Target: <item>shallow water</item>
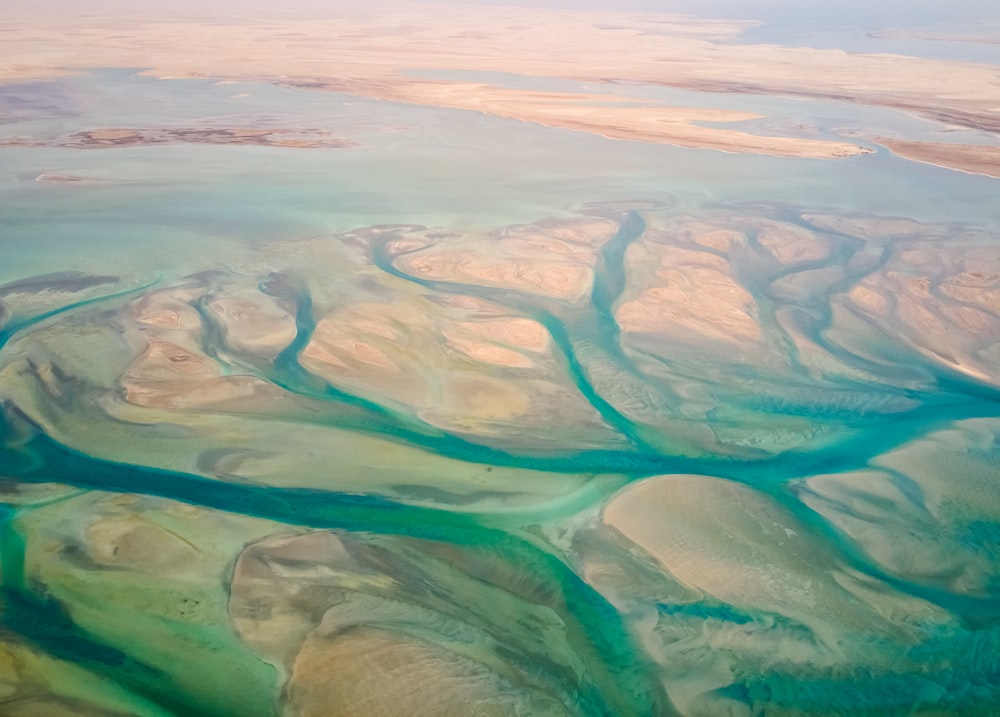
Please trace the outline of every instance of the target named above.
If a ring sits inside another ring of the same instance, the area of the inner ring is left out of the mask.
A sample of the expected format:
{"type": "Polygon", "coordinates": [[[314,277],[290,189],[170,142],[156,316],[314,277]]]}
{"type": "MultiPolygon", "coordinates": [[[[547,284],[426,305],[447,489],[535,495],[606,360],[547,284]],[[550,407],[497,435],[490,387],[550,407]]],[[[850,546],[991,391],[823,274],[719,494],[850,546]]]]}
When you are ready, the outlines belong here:
{"type": "MultiPolygon", "coordinates": [[[[4,87],[2,136],[51,137],[102,127],[260,126],[328,129],[362,145],[341,150],[185,144],[99,149],[0,148],[0,342],[3,634],[5,708],[85,714],[201,715],[458,714],[685,715],[995,714],[1000,708],[1000,307],[1000,209],[992,200],[1000,181],[914,164],[882,152],[845,161],[791,160],[624,142],[477,115],[257,85],[162,80],[104,71],[49,83],[4,87]],[[35,181],[43,173],[80,177],[72,182],[35,181]]],[[[758,111],[779,125],[807,116],[824,137],[874,129],[923,138],[934,123],[847,105],[747,97],[727,106],[758,111]]],[[[703,94],[628,87],[625,92],[709,107],[703,94]]]]}
{"type": "Polygon", "coordinates": [[[931,59],[989,64],[1000,62],[1000,46],[995,42],[997,22],[982,18],[980,24],[946,23],[929,21],[895,24],[890,18],[878,18],[867,24],[855,22],[851,24],[805,22],[799,23],[770,22],[750,27],[738,37],[740,42],[843,50],[849,52],[904,55],[931,59]],[[904,33],[900,35],[879,36],[887,30],[904,33]],[[919,38],[921,34],[941,38],[930,41],[919,38]],[[918,37],[905,37],[907,32],[918,35],[918,37]]]}

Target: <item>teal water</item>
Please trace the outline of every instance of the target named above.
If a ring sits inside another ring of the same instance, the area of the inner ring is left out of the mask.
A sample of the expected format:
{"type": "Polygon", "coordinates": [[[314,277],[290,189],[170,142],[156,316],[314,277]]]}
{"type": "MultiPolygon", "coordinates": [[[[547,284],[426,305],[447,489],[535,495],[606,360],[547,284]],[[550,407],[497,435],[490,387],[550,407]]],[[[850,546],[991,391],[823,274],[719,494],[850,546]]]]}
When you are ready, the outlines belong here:
{"type": "MultiPolygon", "coordinates": [[[[682,715],[995,714],[1000,708],[1000,376],[1000,223],[995,180],[914,164],[882,153],[841,161],[786,160],[620,142],[478,115],[258,85],[156,80],[125,72],[100,71],[78,78],[3,88],[1,136],[53,137],[100,127],[265,126],[332,130],[362,145],[337,150],[191,145],[83,150],[49,147],[0,148],[0,398],[3,408],[0,636],[14,704],[30,693],[85,714],[404,714],[464,714],[472,703],[487,714],[682,715]],[[490,329],[513,318],[538,329],[541,345],[490,329]],[[545,279],[557,270],[586,272],[581,291],[545,279]],[[74,693],[63,675],[81,669],[96,686],[74,693]],[[36,182],[43,172],[77,176],[77,183],[36,182]],[[374,702],[351,701],[369,683],[374,702]]],[[[741,98],[728,106],[791,119],[806,115],[831,139],[846,129],[889,128],[907,137],[935,131],[925,121],[847,105],[741,98]]],[[[630,87],[627,92],[706,106],[699,94],[630,87]]]]}

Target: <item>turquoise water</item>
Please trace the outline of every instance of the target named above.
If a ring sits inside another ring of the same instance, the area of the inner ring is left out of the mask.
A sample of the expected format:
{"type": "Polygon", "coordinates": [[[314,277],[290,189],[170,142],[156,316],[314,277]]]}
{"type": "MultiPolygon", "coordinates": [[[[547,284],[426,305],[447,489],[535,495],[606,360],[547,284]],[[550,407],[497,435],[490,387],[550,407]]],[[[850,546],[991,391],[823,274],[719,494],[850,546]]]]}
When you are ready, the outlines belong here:
{"type": "MultiPolygon", "coordinates": [[[[53,147],[0,148],[0,339],[3,667],[13,703],[85,714],[469,714],[681,715],[995,714],[1000,708],[1000,459],[997,181],[911,163],[883,152],[842,161],[794,160],[644,145],[488,117],[260,85],[156,80],[128,72],[100,71],[77,78],[3,88],[4,135],[45,138],[105,127],[261,126],[331,130],[362,145],[347,149],[182,145],[85,150],[53,147]],[[80,177],[72,183],[35,181],[44,173],[80,177]]],[[[925,120],[843,104],[740,97],[725,106],[761,112],[780,125],[805,117],[830,139],[875,129],[923,139],[937,130],[925,120]]],[[[724,96],[624,87],[637,96],[712,107],[724,96]]]]}

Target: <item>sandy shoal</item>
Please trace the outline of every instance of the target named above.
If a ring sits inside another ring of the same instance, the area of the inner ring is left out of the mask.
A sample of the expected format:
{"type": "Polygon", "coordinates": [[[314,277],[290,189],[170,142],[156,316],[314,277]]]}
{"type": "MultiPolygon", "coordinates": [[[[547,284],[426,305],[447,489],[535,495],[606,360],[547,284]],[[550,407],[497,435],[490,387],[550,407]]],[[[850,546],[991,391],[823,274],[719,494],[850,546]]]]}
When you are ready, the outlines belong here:
{"type": "Polygon", "coordinates": [[[121,15],[99,6],[80,14],[12,14],[2,21],[6,61],[0,69],[0,81],[57,76],[96,67],[146,67],[156,77],[259,81],[305,88],[335,90],[378,99],[462,109],[617,138],[732,151],[808,157],[841,157],[868,151],[856,144],[803,136],[757,136],[724,125],[704,126],[700,123],[747,120],[745,114],[716,110],[671,107],[667,103],[590,93],[562,93],[503,87],[489,75],[484,83],[421,78],[421,70],[501,72],[530,77],[562,78],[600,85],[662,85],[700,90],[824,98],[897,108],[960,126],[1000,132],[1000,70],[992,65],[805,48],[738,44],[740,25],[657,14],[409,3],[350,9],[307,18],[273,12],[175,11],[170,17],[137,8],[121,15]]]}
{"type": "Polygon", "coordinates": [[[941,143],[899,140],[879,137],[875,139],[895,154],[910,160],[970,173],[1000,178],[1000,146],[950,143],[941,143]]]}

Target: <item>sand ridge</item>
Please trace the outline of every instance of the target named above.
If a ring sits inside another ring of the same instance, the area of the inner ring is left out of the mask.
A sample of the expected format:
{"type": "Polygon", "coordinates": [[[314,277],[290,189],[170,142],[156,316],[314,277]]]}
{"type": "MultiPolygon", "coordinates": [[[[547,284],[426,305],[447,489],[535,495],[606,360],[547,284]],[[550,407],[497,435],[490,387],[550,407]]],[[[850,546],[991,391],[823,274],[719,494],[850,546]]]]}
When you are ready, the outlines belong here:
{"type": "Polygon", "coordinates": [[[121,17],[95,10],[80,18],[10,18],[2,23],[8,61],[0,70],[0,80],[37,79],[75,73],[94,67],[144,67],[155,77],[258,81],[310,89],[339,91],[378,99],[463,109],[622,139],[785,156],[840,157],[871,151],[857,144],[800,136],[760,136],[723,126],[702,127],[699,122],[747,119],[723,110],[681,108],[615,94],[614,99],[601,99],[602,93],[550,92],[514,87],[503,77],[471,82],[420,76],[427,71],[502,72],[510,76],[564,78],[614,89],[626,85],[661,85],[700,90],[825,98],[896,108],[965,127],[995,132],[1000,128],[1000,71],[992,65],[768,45],[738,44],[739,25],[640,13],[587,12],[414,3],[384,8],[357,8],[302,20],[265,14],[241,21],[240,13],[209,23],[176,13],[170,19],[136,10],[121,17]]]}
{"type": "Polygon", "coordinates": [[[78,131],[67,136],[49,138],[19,137],[0,137],[0,147],[49,147],[93,149],[186,143],[191,144],[212,144],[268,146],[292,148],[340,148],[358,146],[354,142],[337,138],[326,130],[310,130],[233,127],[227,128],[113,128],[78,131]]]}
{"type": "Polygon", "coordinates": [[[873,139],[899,156],[915,161],[969,173],[982,175],[1000,179],[1000,146],[912,141],[877,137],[873,139]]]}

